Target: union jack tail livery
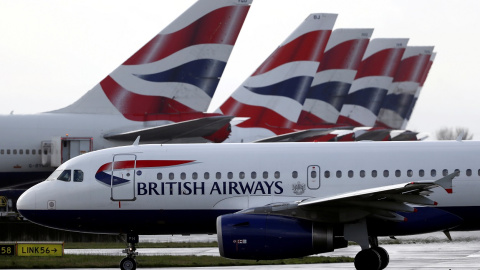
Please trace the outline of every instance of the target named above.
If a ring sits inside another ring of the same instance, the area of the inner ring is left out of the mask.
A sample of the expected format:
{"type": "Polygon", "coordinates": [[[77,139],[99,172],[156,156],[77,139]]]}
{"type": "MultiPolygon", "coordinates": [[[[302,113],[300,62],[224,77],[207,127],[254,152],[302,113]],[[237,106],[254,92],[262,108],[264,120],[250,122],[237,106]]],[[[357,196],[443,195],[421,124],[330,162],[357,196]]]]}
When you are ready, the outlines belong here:
{"type": "MultiPolygon", "coordinates": [[[[337,16],[336,14],[311,14],[258,68],[218,109],[225,115],[250,118],[236,126],[242,128],[258,128],[265,129],[267,133],[264,137],[282,133],[282,129],[287,129],[293,126],[297,121],[307,94],[329,38],[337,16]]],[[[231,136],[236,136],[234,131],[231,136]]]]}
{"type": "Polygon", "coordinates": [[[433,52],[433,46],[426,47],[408,46],[405,51],[403,57],[393,81],[381,108],[377,120],[376,126],[393,129],[400,129],[407,116],[408,111],[412,103],[423,76],[429,65],[430,58],[433,52]]]}
{"type": "Polygon", "coordinates": [[[247,14],[252,0],[239,1],[235,0],[223,0],[219,1],[199,0],[132,56],[80,99],[71,105],[57,111],[64,113],[121,114],[127,119],[134,121],[170,120],[177,122],[171,115],[186,113],[193,117],[184,117],[180,120],[190,120],[199,116],[198,112],[203,112],[207,110],[247,14]]]}
{"type": "Polygon", "coordinates": [[[313,125],[321,123],[336,123],[345,98],[347,95],[372,34],[373,29],[337,29],[333,31],[328,43],[323,57],[313,81],[312,85],[308,92],[302,111],[297,124],[304,125],[313,125]]]}
{"type": "Polygon", "coordinates": [[[349,124],[355,126],[373,126],[378,114],[384,98],[392,82],[403,54],[405,50],[408,39],[373,39],[368,46],[353,83],[340,113],[337,124],[349,124]]]}
{"type": "Polygon", "coordinates": [[[413,102],[411,103],[407,113],[406,118],[403,123],[401,127],[403,129],[405,129],[407,125],[413,111],[414,107],[422,89],[425,82],[434,60],[436,56],[436,53],[432,53],[431,57],[430,55],[430,60],[421,78],[419,87],[418,87],[413,99],[413,102]]]}

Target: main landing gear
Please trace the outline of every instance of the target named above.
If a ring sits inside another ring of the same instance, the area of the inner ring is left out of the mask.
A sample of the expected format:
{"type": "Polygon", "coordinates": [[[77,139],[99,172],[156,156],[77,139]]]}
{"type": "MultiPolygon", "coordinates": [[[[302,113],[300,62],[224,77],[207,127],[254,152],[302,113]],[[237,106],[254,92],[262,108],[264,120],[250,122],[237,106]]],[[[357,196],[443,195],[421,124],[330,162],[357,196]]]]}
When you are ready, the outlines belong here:
{"type": "Polygon", "coordinates": [[[378,241],[377,237],[369,237],[371,248],[364,249],[357,254],[354,261],[355,266],[357,270],[375,269],[378,270],[385,269],[389,263],[389,255],[387,251],[383,248],[378,246],[378,241]]]}
{"type": "Polygon", "coordinates": [[[368,236],[367,224],[365,219],[362,219],[354,223],[345,224],[344,229],[344,236],[346,240],[353,241],[357,243],[361,246],[362,250],[356,255],[354,262],[355,268],[358,270],[378,270],[385,269],[389,263],[389,255],[387,251],[383,248],[378,246],[378,240],[376,236],[368,236]]]}
{"type": "Polygon", "coordinates": [[[126,257],[121,260],[120,265],[120,269],[123,270],[135,270],[137,266],[137,262],[136,262],[135,258],[138,254],[138,252],[136,252],[136,247],[135,245],[139,242],[139,238],[138,234],[134,234],[133,232],[127,234],[127,241],[128,245],[127,248],[122,251],[122,252],[127,254],[126,257]]]}

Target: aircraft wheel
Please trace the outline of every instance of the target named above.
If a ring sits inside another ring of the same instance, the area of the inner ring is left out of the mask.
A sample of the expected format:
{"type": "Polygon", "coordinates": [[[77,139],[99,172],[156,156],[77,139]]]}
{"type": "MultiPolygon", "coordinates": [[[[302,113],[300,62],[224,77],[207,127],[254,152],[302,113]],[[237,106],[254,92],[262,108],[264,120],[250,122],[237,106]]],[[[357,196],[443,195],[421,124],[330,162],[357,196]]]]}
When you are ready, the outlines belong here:
{"type": "Polygon", "coordinates": [[[120,269],[123,270],[135,270],[137,265],[136,260],[132,258],[127,257],[123,259],[122,259],[120,263],[120,269]]]}
{"type": "Polygon", "coordinates": [[[383,248],[378,246],[376,247],[371,248],[376,251],[380,256],[381,261],[381,265],[380,269],[384,269],[388,266],[389,262],[389,255],[387,251],[383,248]]]}
{"type": "Polygon", "coordinates": [[[356,256],[354,262],[355,268],[358,270],[380,270],[381,264],[381,258],[378,252],[372,249],[367,249],[360,251],[356,256]]]}

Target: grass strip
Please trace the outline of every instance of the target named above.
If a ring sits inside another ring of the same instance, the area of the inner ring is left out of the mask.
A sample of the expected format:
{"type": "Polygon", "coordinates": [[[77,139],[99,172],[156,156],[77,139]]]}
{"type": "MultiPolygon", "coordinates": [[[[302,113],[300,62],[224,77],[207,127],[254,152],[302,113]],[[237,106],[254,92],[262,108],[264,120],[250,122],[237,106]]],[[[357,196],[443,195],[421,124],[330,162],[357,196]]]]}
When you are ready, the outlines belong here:
{"type": "MultiPolygon", "coordinates": [[[[185,267],[230,266],[263,265],[305,264],[335,263],[346,262],[353,262],[353,258],[347,257],[309,257],[292,259],[265,261],[243,260],[232,260],[220,257],[208,256],[140,256],[136,258],[139,267],[143,268],[154,267],[185,267]]],[[[82,255],[66,255],[62,257],[19,257],[15,256],[9,257],[3,257],[0,261],[0,269],[28,269],[69,268],[118,268],[120,260],[124,257],[118,256],[82,255]]]]}
{"type": "MultiPolygon", "coordinates": [[[[218,242],[175,242],[155,243],[141,242],[135,246],[138,248],[191,248],[214,247],[218,247],[218,242]]],[[[125,249],[127,244],[118,242],[65,242],[64,247],[66,249],[107,249],[112,248],[121,249],[125,249]]]]}

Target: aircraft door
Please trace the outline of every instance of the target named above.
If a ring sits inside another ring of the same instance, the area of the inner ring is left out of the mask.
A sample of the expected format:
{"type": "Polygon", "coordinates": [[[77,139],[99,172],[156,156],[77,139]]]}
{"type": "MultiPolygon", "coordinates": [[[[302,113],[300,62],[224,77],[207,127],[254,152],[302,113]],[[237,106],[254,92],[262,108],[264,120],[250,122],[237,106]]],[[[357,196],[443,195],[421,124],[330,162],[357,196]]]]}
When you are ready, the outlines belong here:
{"type": "Polygon", "coordinates": [[[131,201],[135,200],[135,185],[136,163],[136,155],[132,154],[118,154],[113,157],[111,177],[111,200],[116,201],[131,201]]]}
{"type": "Polygon", "coordinates": [[[313,189],[313,190],[321,188],[320,187],[320,167],[316,165],[309,165],[307,169],[307,185],[309,189],[313,189]]]}

